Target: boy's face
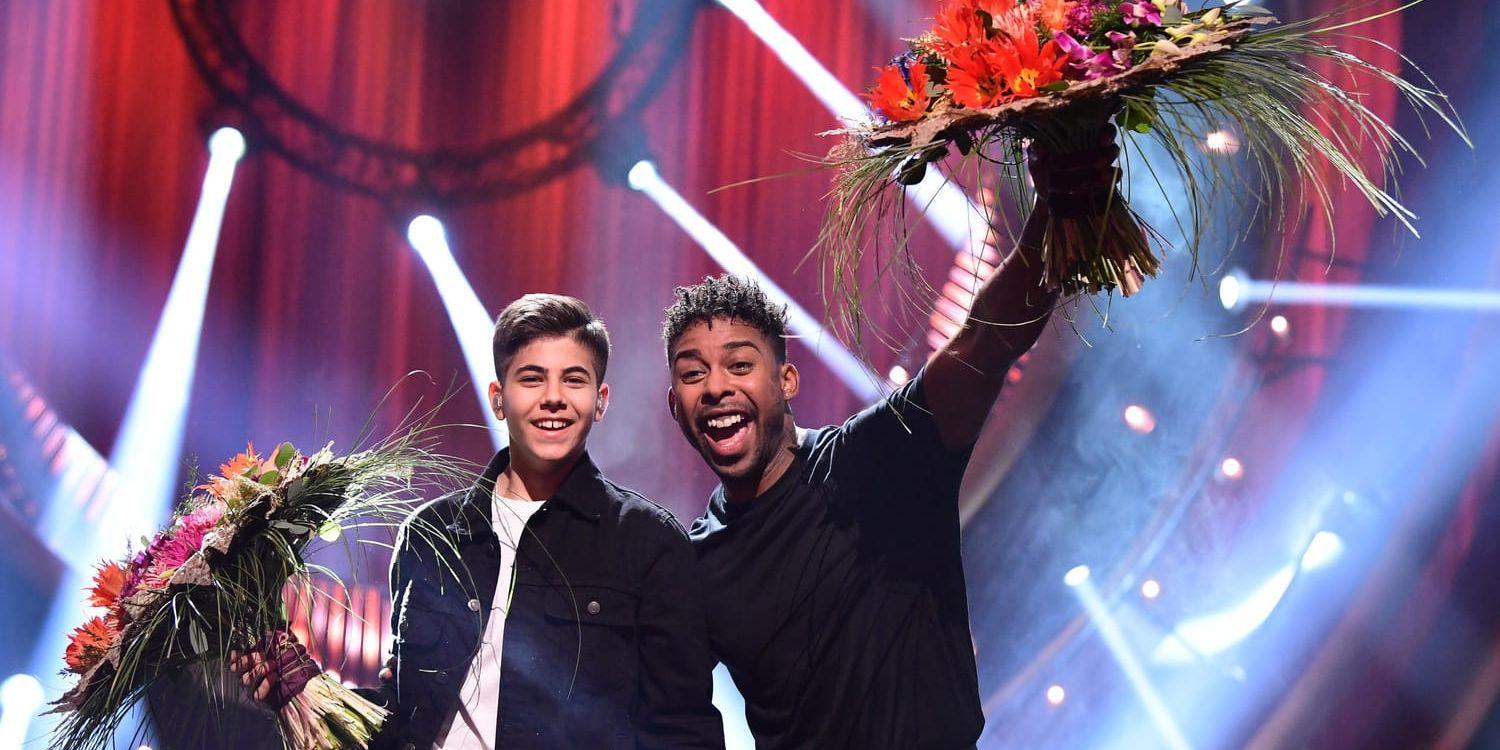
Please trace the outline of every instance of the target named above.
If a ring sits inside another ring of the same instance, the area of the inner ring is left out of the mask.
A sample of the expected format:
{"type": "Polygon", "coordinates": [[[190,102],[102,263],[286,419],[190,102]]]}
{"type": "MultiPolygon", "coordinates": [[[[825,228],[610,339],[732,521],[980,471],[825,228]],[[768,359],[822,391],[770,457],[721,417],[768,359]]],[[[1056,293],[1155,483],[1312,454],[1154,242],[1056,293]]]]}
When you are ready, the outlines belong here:
{"type": "Polygon", "coordinates": [[[608,402],[608,386],[597,380],[597,364],[589,349],[570,336],[556,336],[536,339],[519,349],[511,359],[500,382],[491,384],[490,393],[496,416],[506,422],[513,460],[521,460],[537,469],[575,460],[583,451],[592,425],[603,418],[608,402]]]}
{"type": "Polygon", "coordinates": [[[797,372],[790,364],[778,363],[768,337],[757,328],[726,319],[719,318],[690,325],[673,344],[669,356],[672,373],[668,404],[685,437],[699,452],[722,481],[731,482],[758,478],[765,470],[784,438],[787,401],[797,393],[797,372]]]}

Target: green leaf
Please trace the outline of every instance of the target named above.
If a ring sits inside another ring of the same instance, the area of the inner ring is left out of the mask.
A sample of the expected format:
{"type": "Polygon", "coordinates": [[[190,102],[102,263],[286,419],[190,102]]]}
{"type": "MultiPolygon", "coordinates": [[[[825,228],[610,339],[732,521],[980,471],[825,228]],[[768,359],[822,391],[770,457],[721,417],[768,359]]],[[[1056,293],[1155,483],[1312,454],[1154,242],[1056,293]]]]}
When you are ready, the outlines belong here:
{"type": "Polygon", "coordinates": [[[1158,113],[1154,99],[1131,99],[1126,101],[1126,106],[1117,117],[1117,121],[1121,128],[1144,134],[1149,133],[1158,117],[1158,113]]]}
{"type": "Polygon", "coordinates": [[[1047,92],[1059,92],[1067,90],[1071,84],[1068,81],[1060,80],[1039,87],[1039,90],[1047,92]]]}
{"type": "Polygon", "coordinates": [[[296,448],[289,442],[284,442],[278,446],[275,453],[273,462],[278,469],[284,474],[292,459],[296,456],[296,448]]]}
{"type": "Polygon", "coordinates": [[[276,470],[272,470],[261,474],[258,480],[261,484],[271,487],[277,486],[281,478],[281,473],[276,470]]]}

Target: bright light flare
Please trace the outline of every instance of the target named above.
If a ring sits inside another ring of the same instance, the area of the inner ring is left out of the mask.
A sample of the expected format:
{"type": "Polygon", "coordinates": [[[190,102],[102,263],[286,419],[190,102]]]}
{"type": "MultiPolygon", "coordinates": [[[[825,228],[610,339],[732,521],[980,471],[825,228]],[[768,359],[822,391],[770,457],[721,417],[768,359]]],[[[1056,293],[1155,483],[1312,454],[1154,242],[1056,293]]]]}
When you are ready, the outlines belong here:
{"type": "Polygon", "coordinates": [[[0,684],[0,748],[21,748],[26,739],[28,728],[33,717],[44,702],[44,692],[40,683],[32,674],[13,674],[0,684]]]}
{"type": "Polygon", "coordinates": [[[891,384],[899,387],[909,381],[910,375],[908,371],[902,365],[895,365],[890,370],[888,374],[888,379],[891,384]]]}
{"type": "Polygon", "coordinates": [[[1071,569],[1065,574],[1064,579],[1065,585],[1075,588],[1087,582],[1090,576],[1090,569],[1085,565],[1078,565],[1071,569]]]}
{"type": "Polygon", "coordinates": [[[1269,327],[1273,334],[1280,338],[1285,338],[1289,332],[1289,320],[1283,315],[1274,315],[1269,322],[1269,327]]]}
{"type": "Polygon", "coordinates": [[[488,386],[495,378],[491,346],[493,335],[493,323],[486,309],[454,258],[442,222],[430,215],[420,215],[408,222],[407,239],[432,276],[456,334],[469,372],[471,381],[494,444],[501,449],[509,442],[503,423],[496,417],[490,404],[488,386]]]}
{"type": "Polygon", "coordinates": [[[817,320],[766,275],[725,235],[701,214],[664,180],[651,162],[642,160],[629,169],[628,179],[630,186],[648,197],[702,247],[718,265],[730,274],[755,280],[773,302],[786,305],[789,327],[850,389],[867,402],[880,397],[879,378],[820,325],[817,320]]]}
{"type": "Polygon", "coordinates": [[[1122,415],[1125,423],[1131,430],[1141,434],[1150,434],[1156,427],[1156,420],[1150,411],[1143,406],[1132,404],[1125,408],[1122,415]]]}
{"type": "Polygon", "coordinates": [[[1245,599],[1227,609],[1185,620],[1160,642],[1153,653],[1153,658],[1164,663],[1186,663],[1218,654],[1239,643],[1260,627],[1280,603],[1295,576],[1295,569],[1287,564],[1249,594],[1245,599]]]}
{"type": "Polygon", "coordinates": [[[1141,586],[1141,595],[1148,600],[1154,600],[1158,598],[1161,592],[1161,586],[1159,582],[1154,579],[1146,579],[1141,586]]]}
{"type": "Polygon", "coordinates": [[[1045,692],[1045,696],[1048,703],[1053,706],[1059,706],[1066,700],[1066,691],[1061,685],[1053,684],[1048,687],[1045,692]]]}
{"type": "Polygon", "coordinates": [[[1223,459],[1218,468],[1218,472],[1221,477],[1231,481],[1242,479],[1244,470],[1243,465],[1237,458],[1230,456],[1223,459]]]}
{"type": "Polygon", "coordinates": [[[1301,568],[1305,571],[1314,570],[1329,565],[1340,557],[1345,549],[1345,545],[1341,537],[1336,533],[1325,530],[1320,530],[1313,536],[1300,560],[1301,568]]]}
{"type": "Polygon", "coordinates": [[[1237,152],[1240,146],[1239,139],[1229,130],[1215,130],[1206,135],[1204,141],[1204,148],[1211,152],[1223,154],[1231,154],[1237,152]]]}

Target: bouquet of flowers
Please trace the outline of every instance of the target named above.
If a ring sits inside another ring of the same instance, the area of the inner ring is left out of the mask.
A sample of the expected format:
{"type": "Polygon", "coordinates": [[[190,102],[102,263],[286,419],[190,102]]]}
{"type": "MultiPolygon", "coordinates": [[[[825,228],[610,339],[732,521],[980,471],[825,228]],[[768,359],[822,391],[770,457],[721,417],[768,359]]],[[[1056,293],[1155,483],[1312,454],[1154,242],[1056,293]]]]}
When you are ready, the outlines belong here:
{"type": "MultiPolygon", "coordinates": [[[[224,465],[182,503],[170,524],[124,559],[103,562],[94,578],[88,601],[104,613],[87,621],[72,634],[65,655],[67,671],[79,675],[78,683],[55,704],[65,717],[52,739],[54,748],[106,748],[114,730],[151,685],[174,671],[199,662],[224,661],[230,649],[242,649],[285,626],[284,588],[306,582],[314,566],[304,560],[304,549],[316,535],[330,541],[358,518],[363,523],[400,523],[415,469],[442,465],[422,446],[415,431],[367,451],[337,456],[330,445],[307,456],[287,442],[263,458],[250,447],[224,465]]],[[[304,690],[278,711],[277,722],[287,748],[366,748],[387,713],[325,674],[317,674],[304,690]]]]}
{"type": "MultiPolygon", "coordinates": [[[[1284,25],[1259,7],[1239,2],[1193,11],[1180,0],[947,0],[930,31],[907,42],[908,50],[884,68],[867,96],[879,118],[834,132],[843,138],[827,159],[839,170],[818,244],[823,261],[832,267],[838,321],[862,321],[855,272],[865,256],[866,235],[889,214],[892,184],[914,184],[923,178],[927,164],[948,156],[950,146],[982,163],[1001,164],[1020,211],[1028,212],[1033,188],[1025,181],[1023,149],[1034,141],[1054,158],[1098,148],[1099,127],[1112,119],[1120,130],[1153,136],[1170,158],[1170,165],[1149,165],[1153,173],[1175,169],[1187,191],[1187,204],[1173,207],[1196,262],[1207,198],[1222,176],[1218,164],[1198,158],[1204,132],[1219,131],[1241,142],[1262,183],[1257,197],[1281,199],[1298,188],[1330,212],[1332,190],[1340,179],[1360,191],[1381,215],[1393,214],[1410,229],[1412,216],[1392,194],[1399,151],[1412,152],[1406,140],[1343,86],[1362,79],[1392,86],[1419,112],[1434,114],[1468,140],[1456,115],[1435,86],[1414,84],[1327,43],[1367,19],[1334,24],[1327,16],[1284,25]],[[1364,173],[1360,156],[1365,148],[1377,155],[1386,180],[1364,173]]],[[[1158,271],[1161,236],[1146,227],[1113,185],[1089,195],[1052,194],[1042,251],[1044,285],[1068,295],[1117,289],[1129,296],[1158,271]]]]}

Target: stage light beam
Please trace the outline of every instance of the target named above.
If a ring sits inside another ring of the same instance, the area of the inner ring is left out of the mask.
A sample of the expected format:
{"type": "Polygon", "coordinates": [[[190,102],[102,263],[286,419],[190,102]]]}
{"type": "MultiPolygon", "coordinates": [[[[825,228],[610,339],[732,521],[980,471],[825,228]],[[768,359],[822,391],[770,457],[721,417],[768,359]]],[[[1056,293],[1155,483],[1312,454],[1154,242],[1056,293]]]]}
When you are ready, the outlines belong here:
{"type": "Polygon", "coordinates": [[[1161,736],[1165,746],[1174,750],[1187,750],[1190,746],[1139,659],[1131,648],[1119,623],[1089,578],[1087,566],[1079,566],[1070,570],[1064,581],[1075,593],[1089,618],[1144,707],[1152,724],[1161,736]]]}
{"type": "Polygon", "coordinates": [[[1287,281],[1275,282],[1250,278],[1241,271],[1233,271],[1221,279],[1219,286],[1220,301],[1224,309],[1234,312],[1254,304],[1274,301],[1277,305],[1315,305],[1337,307],[1444,310],[1480,312],[1500,312],[1500,291],[1467,289],[1417,288],[1372,285],[1322,284],[1287,281]]]}
{"type": "MultiPolygon", "coordinates": [[[[861,99],[848,89],[755,0],[718,0],[720,4],[745,23],[746,27],[771,49],[795,77],[838,119],[848,123],[870,119],[871,112],[861,99]]],[[[930,223],[949,245],[959,251],[979,253],[989,232],[988,219],[960,188],[945,177],[933,166],[929,166],[921,183],[907,188],[908,198],[919,208],[924,219],[930,223]]]]}
{"type": "Polygon", "coordinates": [[[408,222],[407,239],[433,278],[460,345],[471,380],[494,445],[499,449],[507,446],[508,438],[504,425],[495,415],[490,405],[488,386],[495,378],[492,349],[493,325],[488,312],[454,258],[442,223],[431,215],[419,215],[408,222]]]}
{"type": "Polygon", "coordinates": [[[872,401],[880,396],[879,378],[818,323],[816,319],[756,266],[733,242],[693,207],[673,188],[663,180],[652,161],[642,160],[633,165],[627,176],[629,186],[646,195],[706,251],[723,269],[731,274],[755,280],[773,301],[786,306],[789,327],[850,389],[866,401],[872,401]]]}
{"type": "MultiPolygon", "coordinates": [[[[177,481],[186,416],[194,378],[207,295],[223,217],[237,163],[246,150],[243,136],[232,128],[220,128],[209,140],[210,159],[182,257],[109,460],[129,490],[118,497],[134,501],[112,503],[104,522],[95,527],[122,541],[150,533],[160,522],[170,505],[177,481]]],[[[114,545],[96,550],[103,555],[121,551],[114,545]]]]}

